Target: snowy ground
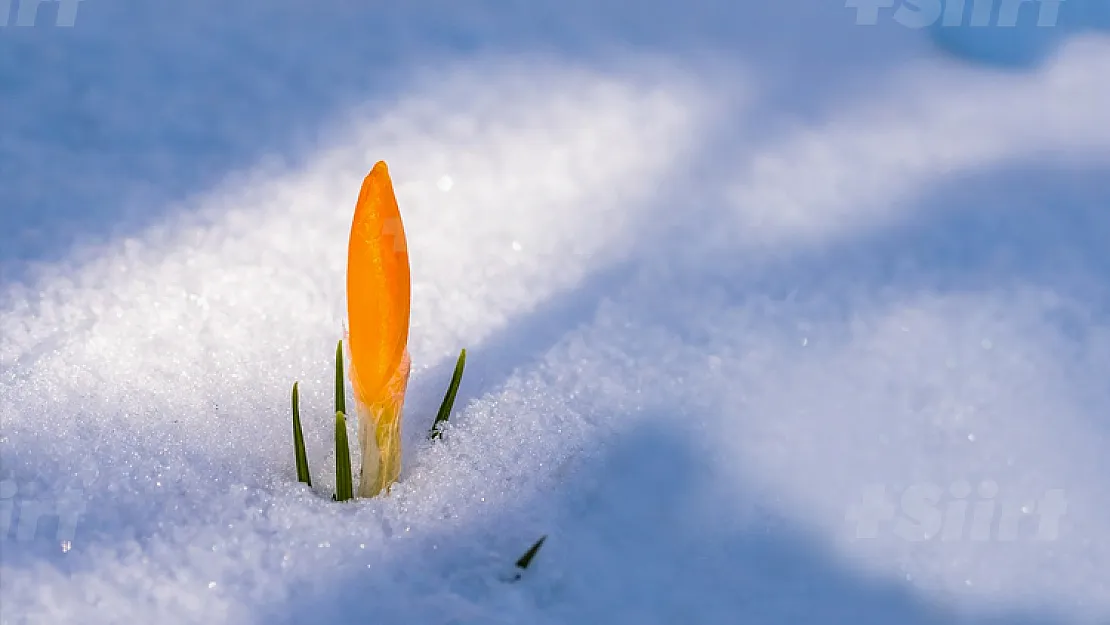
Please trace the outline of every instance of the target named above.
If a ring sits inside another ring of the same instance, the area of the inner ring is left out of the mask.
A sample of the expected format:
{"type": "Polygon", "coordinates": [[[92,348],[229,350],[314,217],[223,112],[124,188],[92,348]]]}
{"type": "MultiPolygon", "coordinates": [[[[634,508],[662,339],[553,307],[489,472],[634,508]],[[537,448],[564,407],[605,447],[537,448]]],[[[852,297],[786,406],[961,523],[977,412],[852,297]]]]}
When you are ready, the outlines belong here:
{"type": "MultiPolygon", "coordinates": [[[[31,623],[566,623],[938,624],[1063,625],[1110,622],[1110,291],[1110,38],[1100,29],[1071,28],[1049,48],[1031,40],[1006,68],[944,54],[929,35],[891,22],[862,27],[841,3],[812,0],[676,3],[421,3],[383,11],[348,3],[85,0],[72,30],[51,27],[46,4],[38,27],[0,28],[0,419],[0,623],[31,623]],[[359,181],[377,159],[389,161],[406,222],[413,266],[413,378],[407,406],[405,474],[391,497],[348,505],[329,503],[330,355],[342,331],[345,242],[359,181]],[[454,424],[445,445],[422,442],[461,346],[471,350],[454,424]],[[287,393],[299,378],[317,494],[294,483],[287,393]],[[523,581],[502,582],[512,563],[542,533],[551,537],[523,581]]],[[[1002,57],[1026,41],[1006,35],[1002,57]]]]}

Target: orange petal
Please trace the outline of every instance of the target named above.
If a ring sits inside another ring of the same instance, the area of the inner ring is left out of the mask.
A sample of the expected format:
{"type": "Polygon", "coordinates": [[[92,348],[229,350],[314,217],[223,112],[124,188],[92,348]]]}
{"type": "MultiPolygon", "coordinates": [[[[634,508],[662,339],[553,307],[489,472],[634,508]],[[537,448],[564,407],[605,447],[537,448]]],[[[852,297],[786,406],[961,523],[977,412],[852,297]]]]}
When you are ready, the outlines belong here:
{"type": "Polygon", "coordinates": [[[382,404],[389,392],[387,385],[399,368],[407,345],[410,317],[411,282],[407,245],[403,226],[387,166],[384,162],[378,162],[364,179],[358,199],[350,235],[347,278],[348,332],[347,344],[351,362],[349,371],[356,400],[365,405],[382,404]]]}

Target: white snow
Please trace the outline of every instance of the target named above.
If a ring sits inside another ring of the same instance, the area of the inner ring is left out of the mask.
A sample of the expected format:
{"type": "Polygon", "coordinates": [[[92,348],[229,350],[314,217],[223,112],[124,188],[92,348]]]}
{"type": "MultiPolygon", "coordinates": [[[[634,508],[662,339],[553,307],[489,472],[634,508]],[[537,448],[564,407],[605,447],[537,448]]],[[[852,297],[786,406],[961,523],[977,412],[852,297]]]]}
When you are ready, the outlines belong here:
{"type": "Polygon", "coordinates": [[[0,31],[3,132],[0,143],[0,623],[771,623],[1067,625],[1110,622],[1110,384],[1110,251],[1110,38],[1088,30],[1021,71],[963,62],[937,52],[924,33],[892,25],[856,26],[849,8],[813,0],[673,6],[572,3],[440,5],[373,10],[342,2],[311,9],[294,2],[145,4],[86,0],[72,29],[9,27],[0,31]],[[332,503],[331,356],[343,329],[345,242],[360,178],[380,159],[389,162],[408,232],[413,271],[412,379],[406,409],[405,471],[390,497],[347,504],[332,503]],[[469,362],[447,440],[432,446],[423,440],[462,346],[469,362]],[[289,389],[299,379],[314,490],[295,483],[289,422],[289,389]],[[514,561],[542,534],[550,538],[520,582],[506,583],[514,561]]]}

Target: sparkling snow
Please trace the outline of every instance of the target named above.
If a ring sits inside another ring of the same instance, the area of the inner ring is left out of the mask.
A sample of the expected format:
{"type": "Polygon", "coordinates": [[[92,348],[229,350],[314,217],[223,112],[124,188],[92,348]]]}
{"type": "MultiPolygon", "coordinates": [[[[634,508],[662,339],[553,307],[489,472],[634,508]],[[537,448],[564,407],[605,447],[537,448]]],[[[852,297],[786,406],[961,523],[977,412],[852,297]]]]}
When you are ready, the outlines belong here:
{"type": "Polygon", "coordinates": [[[356,3],[232,2],[149,3],[85,0],[71,29],[53,27],[46,3],[38,26],[0,28],[0,421],[0,623],[444,623],[732,623],[1073,625],[1110,622],[1110,291],[1110,40],[1103,29],[1075,29],[1018,70],[941,54],[930,35],[889,21],[862,27],[840,2],[570,3],[437,3],[373,10],[356,3]],[[388,499],[331,503],[331,355],[343,329],[345,243],[359,181],[378,159],[389,162],[408,232],[413,273],[412,378],[407,406],[405,472],[388,499]],[[469,362],[447,438],[434,446],[423,440],[462,346],[469,362]],[[296,484],[289,421],[289,390],[299,380],[314,490],[296,484]],[[528,573],[511,584],[512,564],[541,534],[549,537],[528,573]]]}

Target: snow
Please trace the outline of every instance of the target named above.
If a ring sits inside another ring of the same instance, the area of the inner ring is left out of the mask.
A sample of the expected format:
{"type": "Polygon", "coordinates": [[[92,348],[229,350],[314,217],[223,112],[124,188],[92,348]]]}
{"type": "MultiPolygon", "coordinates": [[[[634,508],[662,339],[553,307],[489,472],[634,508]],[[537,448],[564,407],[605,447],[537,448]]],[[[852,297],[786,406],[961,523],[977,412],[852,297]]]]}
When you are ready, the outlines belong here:
{"type": "Polygon", "coordinates": [[[860,27],[848,7],[813,0],[695,5],[431,3],[378,11],[343,2],[313,9],[290,1],[154,4],[87,0],[72,29],[10,26],[0,32],[5,132],[0,142],[0,530],[0,623],[849,623],[1074,625],[1110,622],[1110,460],[1109,254],[1110,40],[1099,28],[1069,30],[1027,66],[1004,69],[943,54],[926,33],[890,22],[860,27]],[[345,243],[359,181],[377,159],[388,160],[406,224],[413,267],[412,378],[406,410],[404,472],[391,497],[342,505],[331,502],[331,355],[342,332],[345,243]],[[462,346],[469,361],[447,439],[434,445],[423,440],[462,346]],[[315,493],[295,482],[289,426],[289,390],[298,379],[315,493]],[[550,537],[520,582],[506,583],[513,562],[542,534],[550,537]]]}

